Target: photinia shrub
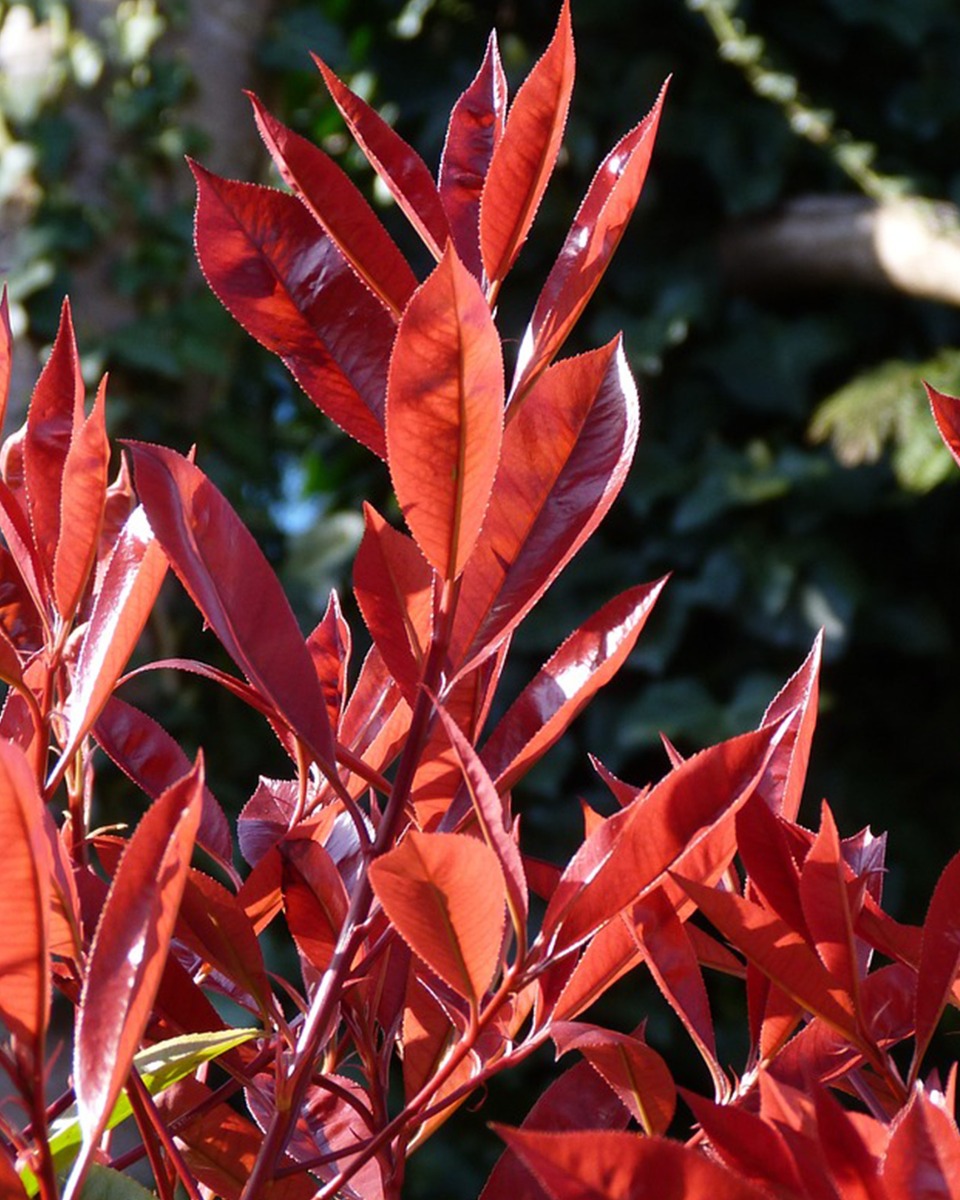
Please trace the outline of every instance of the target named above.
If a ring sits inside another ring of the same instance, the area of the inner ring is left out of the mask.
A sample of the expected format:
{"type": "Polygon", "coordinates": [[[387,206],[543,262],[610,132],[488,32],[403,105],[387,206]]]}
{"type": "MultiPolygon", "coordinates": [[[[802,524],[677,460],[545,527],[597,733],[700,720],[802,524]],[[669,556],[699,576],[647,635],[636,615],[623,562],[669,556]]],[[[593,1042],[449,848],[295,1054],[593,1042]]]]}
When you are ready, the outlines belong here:
{"type": "MultiPolygon", "coordinates": [[[[753,730],[684,759],[669,745],[666,775],[646,787],[625,783],[594,763],[615,811],[608,818],[584,807],[582,843],[565,865],[539,860],[512,808],[511,791],[629,656],[665,581],[632,585],[576,628],[491,727],[488,717],[515,631],[602,520],[626,478],[639,432],[638,398],[620,339],[576,357],[558,357],[617,246],[644,184],[664,96],[603,160],[534,306],[508,381],[495,303],[527,236],[560,150],[575,69],[570,15],[565,2],[554,38],[510,103],[494,37],[477,74],[452,110],[437,181],[414,151],[318,59],[323,80],[351,132],[435,261],[420,281],[374,212],[334,162],[251,100],[256,124],[290,192],[219,178],[197,164],[197,254],[212,289],[245,329],[281,358],[316,405],[387,465],[405,530],[368,506],[352,582],[371,645],[358,669],[337,595],[307,638],[259,547],[192,457],[136,441],[123,447],[112,483],[102,384],[88,413],[69,307],[21,428],[6,438],[0,460],[0,674],[8,686],[0,721],[0,836],[4,849],[4,932],[0,948],[1,1065],[19,1102],[0,1111],[0,1188],[4,1197],[146,1196],[126,1170],[146,1158],[157,1197],[398,1198],[408,1157],[489,1080],[548,1044],[566,1064],[516,1129],[493,1125],[506,1147],[482,1193],[484,1200],[565,1200],[667,1195],[704,1199],[955,1196],[960,1140],[954,1118],[956,1073],[928,1072],[927,1049],[946,1006],[960,1004],[960,855],[943,870],[922,929],[897,923],[882,908],[885,836],[842,836],[825,802],[813,830],[797,822],[817,710],[820,639],[753,730]],[[116,694],[170,566],[236,666],[236,675],[193,660],[171,664],[213,679],[265,717],[291,760],[288,778],[261,778],[232,831],[203,774],[162,726],[116,694]],[[691,1116],[680,1139],[675,1077],[643,1029],[612,1030],[591,1019],[594,1003],[627,972],[648,972],[705,1063],[713,1095],[680,1094],[691,1116]],[[130,837],[95,827],[98,746],[150,800],[130,837]],[[743,983],[749,1050],[743,1063],[719,1059],[706,979],[717,971],[743,983]],[[54,989],[75,1009],[69,1091],[49,1095],[50,1066],[65,1051],[47,1038],[54,989]],[[290,979],[271,972],[260,939],[286,937],[300,967],[290,979]],[[124,1121],[140,1133],[135,1149],[112,1153],[108,1132],[124,1121]]],[[[935,420],[960,464],[960,401],[930,390],[935,420]]],[[[11,372],[6,306],[0,326],[1,405],[11,372]]]]}

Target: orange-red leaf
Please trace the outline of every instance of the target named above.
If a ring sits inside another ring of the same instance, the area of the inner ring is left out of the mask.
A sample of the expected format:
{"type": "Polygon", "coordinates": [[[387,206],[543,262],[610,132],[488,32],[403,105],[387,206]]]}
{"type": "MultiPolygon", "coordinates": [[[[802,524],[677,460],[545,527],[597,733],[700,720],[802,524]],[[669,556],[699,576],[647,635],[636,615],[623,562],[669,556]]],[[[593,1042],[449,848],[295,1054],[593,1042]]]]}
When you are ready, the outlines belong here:
{"type": "Polygon", "coordinates": [[[36,1055],[41,1051],[49,1014],[50,998],[48,955],[49,946],[52,860],[43,827],[44,808],[33,773],[22,751],[12,743],[0,742],[0,844],[3,848],[4,930],[0,943],[0,1018],[14,1036],[28,1044],[36,1055]]]}
{"type": "Polygon", "coordinates": [[[399,845],[370,863],[369,880],[386,914],[413,951],[445,982],[475,1005],[490,985],[498,964],[503,938],[506,910],[505,882],[495,853],[484,843],[467,835],[410,831],[399,845]]]}
{"type": "Polygon", "coordinates": [[[568,0],[564,0],[557,28],[551,43],[521,86],[510,108],[503,135],[494,151],[481,201],[480,220],[481,253],[487,278],[492,285],[501,281],[509,271],[528,233],[555,165],[563,136],[573,86],[575,59],[568,0]]]}
{"type": "Polygon", "coordinates": [[[666,89],[666,83],[649,114],[617,143],[598,168],[555,263],[541,291],[519,351],[512,396],[521,396],[558,352],[599,283],[622,238],[642,190],[649,164],[666,89]]]}
{"type": "Polygon", "coordinates": [[[78,1161],[78,1174],[94,1148],[128,1072],[149,1019],[164,966],[183,891],[200,816],[203,782],[202,759],[188,775],[172,786],[148,810],[132,836],[115,875],[97,927],[88,962],[78,1014],[74,1060],[74,1084],[85,1152],[78,1161]]]}
{"type": "Polygon", "coordinates": [[[476,542],[485,515],[499,461],[503,424],[503,366],[499,338],[479,284],[462,264],[451,246],[409,303],[400,324],[391,359],[387,395],[387,446],[389,467],[399,503],[413,535],[427,559],[445,580],[459,576],[476,542]]]}

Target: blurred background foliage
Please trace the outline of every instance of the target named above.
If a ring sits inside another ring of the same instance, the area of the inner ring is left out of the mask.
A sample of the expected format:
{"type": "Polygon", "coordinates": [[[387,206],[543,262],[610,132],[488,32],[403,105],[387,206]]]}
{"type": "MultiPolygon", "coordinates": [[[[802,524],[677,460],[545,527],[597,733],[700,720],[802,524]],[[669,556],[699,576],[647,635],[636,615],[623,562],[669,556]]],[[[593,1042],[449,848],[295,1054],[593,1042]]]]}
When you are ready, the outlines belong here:
{"type": "MultiPolygon", "coordinates": [[[[616,590],[670,571],[674,576],[629,666],[517,794],[527,835],[542,854],[569,851],[576,837],[580,794],[602,808],[608,802],[585,760],[590,749],[614,772],[639,784],[664,773],[661,730],[685,753],[751,726],[824,628],[827,636],[821,710],[804,816],[813,824],[825,795],[847,834],[865,825],[892,831],[887,893],[902,920],[919,919],[937,874],[960,839],[958,481],[933,431],[920,380],[960,393],[960,311],[955,305],[839,277],[814,287],[787,269],[748,292],[720,251],[725,239],[810,198],[923,196],[952,228],[960,198],[960,17],[952,0],[642,0],[573,0],[579,75],[560,168],[500,305],[500,327],[513,346],[599,158],[650,106],[665,76],[674,76],[645,195],[619,254],[567,352],[599,344],[621,328],[642,392],[644,427],[635,469],[611,517],[521,633],[503,691],[508,700],[568,632],[616,590]]],[[[274,183],[250,119],[236,116],[239,87],[254,87],[280,117],[336,155],[373,194],[422,274],[428,266],[347,138],[307,53],[315,50],[435,165],[451,105],[476,71],[489,29],[495,26],[514,89],[552,35],[558,0],[279,0],[203,7],[200,0],[0,4],[0,250],[30,381],[31,353],[51,340],[62,294],[70,292],[90,380],[110,368],[113,432],[188,447],[233,499],[288,582],[306,629],[320,616],[331,584],[346,589],[363,496],[389,510],[387,473],[319,416],[279,364],[232,326],[192,265],[190,182],[184,152],[229,175],[274,183]]],[[[148,702],[186,743],[204,742],[223,799],[242,804],[258,773],[283,773],[281,757],[253,720],[203,685],[164,678],[148,702]]],[[[154,627],[155,650],[206,655],[190,611],[172,592],[154,627]]],[[[425,1196],[448,1169],[444,1139],[419,1176],[425,1196]]]]}

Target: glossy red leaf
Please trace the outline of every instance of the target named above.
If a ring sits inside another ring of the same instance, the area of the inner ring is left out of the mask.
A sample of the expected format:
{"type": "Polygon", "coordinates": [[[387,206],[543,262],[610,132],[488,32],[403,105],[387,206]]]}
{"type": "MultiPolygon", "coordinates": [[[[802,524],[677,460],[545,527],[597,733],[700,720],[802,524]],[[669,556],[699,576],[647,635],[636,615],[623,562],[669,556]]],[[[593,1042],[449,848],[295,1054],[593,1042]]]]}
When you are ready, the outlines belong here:
{"type": "Polygon", "coordinates": [[[704,914],[739,951],[776,985],[806,1010],[819,1016],[855,1042],[859,1043],[852,1002],[848,993],[822,965],[813,950],[775,914],[733,893],[712,888],[678,876],[678,880],[704,914]]]}
{"type": "Polygon", "coordinates": [[[446,217],[432,175],[421,158],[383,119],[373,108],[348,88],[315,53],[313,59],[321,73],[328,90],[360,148],[437,261],[442,257],[449,235],[446,217]]]}
{"type": "Polygon", "coordinates": [[[790,821],[795,821],[799,810],[817,716],[820,667],[824,634],[820,631],[805,661],[769,705],[761,721],[761,727],[782,724],[789,715],[792,719],[775,751],[758,791],[772,810],[790,821]]]}
{"type": "Polygon", "coordinates": [[[925,388],[940,435],[956,462],[960,466],[960,399],[941,392],[925,383],[925,388]]]}
{"type": "Polygon", "coordinates": [[[82,420],[85,393],[69,304],[65,300],[53,349],[39,377],[30,402],[23,446],[23,466],[30,520],[34,541],[48,578],[52,578],[54,554],[58,544],[63,514],[61,506],[63,471],[74,432],[82,420]]]}
{"type": "Polygon", "coordinates": [[[499,461],[503,426],[503,366],[499,337],[479,285],[450,247],[433,272],[412,298],[400,323],[390,363],[387,405],[388,462],[398,501],[418,546],[443,579],[459,576],[476,542],[485,515],[499,461]]]}
{"type": "Polygon", "coordinates": [[[522,84],[510,108],[503,135],[494,150],[481,200],[480,219],[481,254],[487,279],[496,286],[508,273],[528,233],[555,165],[562,141],[574,79],[574,49],[568,0],[564,0],[557,28],[549,46],[522,84]]]}
{"type": "Polygon", "coordinates": [[[12,361],[13,339],[10,321],[7,286],[5,282],[0,297],[0,431],[2,431],[5,421],[9,397],[9,392],[12,375],[12,361]]]}
{"type": "Polygon", "coordinates": [[[723,1162],[751,1182],[776,1188],[779,1200],[804,1200],[804,1188],[789,1148],[777,1127],[772,1123],[738,1105],[713,1103],[705,1098],[682,1090],[681,1094],[690,1107],[697,1122],[723,1162]]]}
{"type": "Polygon", "coordinates": [[[457,252],[467,268],[479,279],[483,272],[479,240],[480,200],[493,153],[503,134],[507,103],[507,84],[500,57],[495,33],[491,33],[484,58],[477,75],[455,104],[449,120],[439,173],[439,193],[457,252]]]}
{"type": "Polygon", "coordinates": [[[326,970],[334,951],[349,907],[349,899],[341,876],[327,850],[315,840],[301,839],[285,842],[281,848],[283,867],[283,899],[288,927],[301,952],[318,971],[326,970]]]}
{"type": "Polygon", "coordinates": [[[628,657],[666,581],[662,580],[632,588],[610,601],[575,631],[546,663],[500,721],[483,748],[481,757],[501,792],[508,790],[559,740],[574,719],[600,688],[610,681],[628,657]]]}
{"type": "Polygon", "coordinates": [[[799,893],[808,929],[818,955],[828,970],[853,1000],[855,1010],[859,1011],[859,971],[855,944],[854,929],[863,889],[853,878],[852,872],[842,857],[840,840],[834,819],[827,804],[823,802],[821,812],[821,828],[805,860],[800,874],[799,893]]]}
{"type": "Polygon", "coordinates": [[[255,95],[248,93],[260,133],[281,175],[327,234],[356,276],[398,321],[417,285],[416,276],[364,196],[341,168],[319,148],[283,125],[266,110],[255,95]]]}
{"type": "Polygon", "coordinates": [[[74,754],[109,698],[137,643],[155,602],[167,570],[167,558],[156,539],[143,509],[138,506],[128,519],[117,540],[89,618],[78,653],[71,690],[63,715],[67,732],[61,762],[67,761],[74,754]]]}
{"type": "Polygon", "coordinates": [[[644,1137],[632,1133],[601,1130],[558,1133],[508,1129],[494,1125],[495,1130],[539,1179],[551,1200],[617,1200],[663,1196],[666,1180],[676,1196],[697,1200],[766,1200],[767,1194],[694,1148],[660,1137],[644,1137]]]}
{"type": "Polygon", "coordinates": [[[373,861],[369,868],[369,881],[386,914],[410,947],[435,973],[461,995],[475,1005],[492,982],[499,960],[503,939],[506,910],[505,882],[496,856],[488,846],[474,838],[459,834],[421,833],[411,829],[399,845],[373,861]]]}
{"type": "Polygon", "coordinates": [[[74,1057],[74,1084],[85,1145],[71,1181],[76,1188],[125,1080],[151,1014],[177,916],[200,816],[203,781],[202,759],[198,761],[187,776],[170,787],[147,811],[131,838],[112,883],[98,923],[88,961],[78,1013],[74,1057]]]}
{"type": "MultiPolygon", "coordinates": [[[[14,568],[18,580],[22,585],[32,603],[37,620],[33,636],[38,647],[43,641],[43,627],[46,617],[49,583],[45,575],[43,565],[35,547],[28,518],[11,489],[0,478],[0,531],[9,553],[4,562],[14,568]]],[[[21,603],[25,603],[26,597],[21,597],[21,603]]]]}
{"type": "Polygon", "coordinates": [[[211,966],[253,999],[266,1025],[271,1014],[272,996],[257,936],[245,911],[235,896],[211,877],[191,868],[187,876],[179,909],[175,933],[176,938],[200,956],[201,960],[211,966]]]}
{"type": "Polygon", "coordinates": [[[373,640],[405,698],[411,706],[415,703],[431,636],[435,574],[414,541],[389,525],[369,504],[364,504],[365,530],[355,559],[353,573],[354,593],[362,615],[373,640]]]}
{"type": "MultiPolygon", "coordinates": [[[[115,696],[110,696],[93,728],[93,735],[99,745],[115,764],[152,799],[157,799],[168,787],[186,774],[191,765],[187,756],[173,737],[149,716],[115,696]]],[[[231,863],[232,847],[229,824],[220,805],[208,787],[204,785],[202,791],[202,808],[196,843],[221,863],[231,863]]]]}
{"type": "MultiPolygon", "coordinates": [[[[783,822],[758,791],[743,807],[737,815],[736,828],[739,853],[751,885],[755,887],[766,903],[796,932],[810,940],[799,889],[800,870],[791,852],[783,822]]],[[[769,778],[769,769],[764,778],[769,778]]]]}
{"type": "Polygon", "coordinates": [[[556,1022],[551,1025],[550,1034],[557,1048],[558,1057],[576,1049],[606,1081],[647,1134],[664,1134],[673,1119],[676,1106],[676,1087],[669,1069],[661,1056],[638,1037],[615,1032],[589,1023],[571,1022],[556,1022]]]}
{"type": "Polygon", "coordinates": [[[352,635],[348,624],[343,615],[337,590],[333,589],[330,593],[324,616],[305,641],[313,661],[325,700],[331,728],[336,731],[339,727],[347,685],[347,674],[352,646],[352,635]]]}
{"type": "MultiPolygon", "coordinates": [[[[525,1131],[548,1131],[554,1133],[592,1129],[617,1130],[625,1128],[629,1119],[628,1112],[610,1088],[586,1062],[580,1062],[553,1081],[540,1096],[524,1121],[521,1129],[525,1131]]],[[[515,1200],[542,1200],[549,1195],[509,1147],[499,1159],[480,1196],[480,1200],[501,1200],[505,1196],[515,1200]]]]}
{"type": "Polygon", "coordinates": [[[61,490],[62,517],[53,565],[53,590],[58,610],[65,623],[70,623],[84,591],[95,562],[106,498],[110,452],[105,421],[105,397],[106,377],[98,389],[93,409],[74,433],[64,462],[61,490]]]}
{"type": "Polygon", "coordinates": [[[960,971],[960,854],[956,854],[948,863],[941,875],[933,892],[924,922],[916,992],[916,1046],[911,1077],[916,1077],[920,1064],[945,1007],[950,1002],[954,984],[960,971]]]}
{"type": "Polygon", "coordinates": [[[752,792],[766,764],[773,738],[770,732],[761,730],[734,738],[694,755],[662,780],[644,798],[615,814],[581,846],[567,867],[543,919],[542,936],[548,946],[555,943],[557,948],[575,945],[659,882],[702,842],[707,841],[724,820],[730,821],[752,792]]]}
{"type": "Polygon", "coordinates": [[[508,826],[509,805],[505,803],[472,745],[442,706],[438,706],[437,712],[459,762],[476,819],[485,842],[496,854],[505,880],[508,902],[515,927],[525,930],[529,904],[529,898],[525,872],[516,835],[508,826]]]}
{"type": "Polygon", "coordinates": [[[269,188],[222,179],[192,163],[198,186],[196,240],[199,263],[212,290],[244,329],[269,350],[279,356],[314,403],[339,426],[381,458],[386,454],[383,425],[388,358],[396,320],[360,279],[297,198],[269,188]]]}
{"type": "Polygon", "coordinates": [[[556,364],[545,373],[523,403],[508,410],[500,467],[479,541],[464,574],[451,654],[458,670],[464,673],[490,652],[517,626],[600,523],[619,492],[633,457],[639,430],[639,408],[636,389],[619,338],[603,348],[556,364]]]}
{"type": "Polygon", "coordinates": [[[880,1175],[891,1197],[909,1197],[913,1200],[955,1200],[960,1172],[960,1134],[943,1097],[937,1098],[917,1083],[907,1105],[895,1121],[880,1175]]]}
{"type": "Polygon", "coordinates": [[[327,773],[334,770],[335,746],[322,693],[309,653],[286,595],[258,545],[223,496],[194,464],[170,450],[141,443],[130,443],[138,491],[157,536],[177,574],[220,641],[252,685],[315,756],[327,773]]]}
{"type": "Polygon", "coordinates": [[[511,396],[520,397],[558,352],[599,283],[622,238],[641,193],[647,173],[666,89],[665,84],[649,114],[617,143],[598,168],[542,290],[520,346],[511,396]]]}
{"type": "Polygon", "coordinates": [[[39,1064],[49,1015],[50,1003],[49,961],[52,858],[43,827],[44,808],[31,767],[22,751],[14,745],[0,741],[0,843],[3,847],[3,878],[5,893],[5,929],[0,944],[0,1018],[10,1033],[30,1047],[39,1064]]]}

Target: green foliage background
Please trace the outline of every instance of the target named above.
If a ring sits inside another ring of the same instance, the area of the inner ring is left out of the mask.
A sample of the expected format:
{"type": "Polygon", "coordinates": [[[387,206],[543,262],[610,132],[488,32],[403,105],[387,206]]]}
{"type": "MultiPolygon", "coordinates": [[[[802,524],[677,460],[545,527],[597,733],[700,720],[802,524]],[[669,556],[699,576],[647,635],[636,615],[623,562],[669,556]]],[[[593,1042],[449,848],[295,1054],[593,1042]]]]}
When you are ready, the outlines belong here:
{"type": "MultiPolygon", "coordinates": [[[[502,327],[517,338],[595,166],[612,143],[649,108],[665,76],[674,77],[645,194],[632,227],[569,352],[601,343],[620,327],[641,388],[645,424],[635,469],[611,517],[519,637],[505,690],[517,689],[572,628],[617,589],[673,571],[655,619],[624,673],[517,795],[528,839],[556,855],[574,844],[581,793],[600,807],[608,802],[584,760],[589,748],[619,775],[641,783],[664,772],[660,730],[686,752],[750,726],[807,652],[819,626],[827,631],[822,706],[806,803],[811,824],[825,795],[848,835],[865,824],[891,831],[887,893],[901,919],[919,919],[937,874],[960,841],[960,718],[957,539],[960,492],[932,429],[919,380],[960,392],[960,313],[902,295],[845,288],[803,293],[788,279],[762,299],[727,289],[715,255],[720,232],[803,195],[857,192],[845,168],[853,160],[926,197],[960,203],[960,16],[951,0],[756,0],[736,8],[747,27],[720,49],[702,10],[732,14],[731,4],[673,0],[573,0],[579,75],[561,168],[501,304],[502,327]],[[819,147],[797,136],[781,106],[796,90],[856,137],[819,147]],[[743,71],[765,63],[768,97],[755,94],[743,71]]],[[[31,106],[0,90],[5,120],[0,192],[22,145],[34,154],[29,177],[40,195],[18,259],[8,265],[13,295],[34,337],[51,337],[61,296],[92,259],[111,253],[109,281],[130,315],[104,339],[84,323],[84,293],[72,293],[91,373],[111,367],[114,431],[198,448],[198,459],[231,495],[288,579],[307,627],[320,615],[331,581],[345,587],[362,496],[389,507],[386,475],[322,421],[280,366],[233,328],[192,267],[189,203],[179,179],[185,149],[204,159],[204,134],[178,119],[194,84],[183,62],[165,51],[165,34],[185,20],[187,4],[121,4],[99,39],[77,40],[66,4],[30,5],[38,19],[61,20],[65,47],[60,77],[31,106]],[[111,164],[104,207],[86,208],[70,182],[85,149],[71,113],[77,101],[104,106],[124,152],[111,164]],[[90,54],[102,57],[95,81],[82,73],[90,54]]],[[[276,113],[342,159],[369,187],[371,174],[347,140],[306,52],[314,49],[388,115],[431,164],[438,161],[448,110],[475,70],[494,24],[514,89],[551,36],[557,0],[308,0],[276,4],[259,51],[258,89],[276,113]]],[[[172,732],[206,746],[223,795],[241,804],[259,772],[283,771],[275,750],[228,700],[167,680],[157,701],[172,732]]],[[[430,1195],[455,1168],[458,1194],[475,1194],[491,1139],[448,1164],[443,1136],[410,1193],[430,1195]]],[[[160,646],[199,653],[192,615],[172,597],[153,633],[160,646]]],[[[532,1096],[523,1081],[500,1093],[504,1119],[520,1118],[532,1096]]],[[[384,215],[415,253],[395,211],[384,215]]]]}

